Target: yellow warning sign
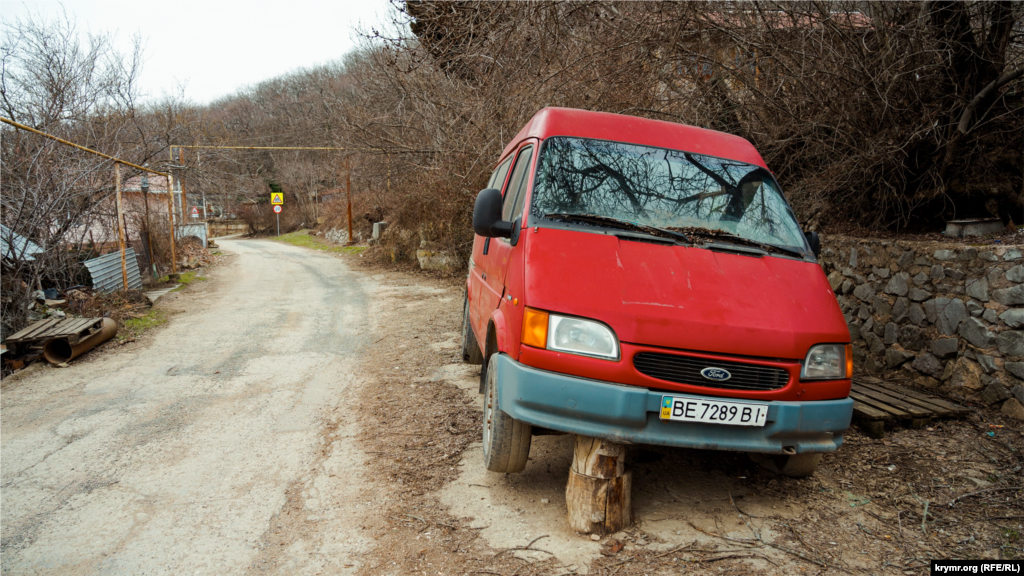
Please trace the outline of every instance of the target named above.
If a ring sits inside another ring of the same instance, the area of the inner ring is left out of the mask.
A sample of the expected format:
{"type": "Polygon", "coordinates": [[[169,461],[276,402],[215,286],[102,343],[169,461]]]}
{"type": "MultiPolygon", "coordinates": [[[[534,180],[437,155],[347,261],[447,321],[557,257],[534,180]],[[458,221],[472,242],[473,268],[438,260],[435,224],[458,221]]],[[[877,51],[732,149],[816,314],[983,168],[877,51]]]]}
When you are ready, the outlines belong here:
{"type": "Polygon", "coordinates": [[[271,205],[283,205],[283,193],[271,193],[271,205]]]}

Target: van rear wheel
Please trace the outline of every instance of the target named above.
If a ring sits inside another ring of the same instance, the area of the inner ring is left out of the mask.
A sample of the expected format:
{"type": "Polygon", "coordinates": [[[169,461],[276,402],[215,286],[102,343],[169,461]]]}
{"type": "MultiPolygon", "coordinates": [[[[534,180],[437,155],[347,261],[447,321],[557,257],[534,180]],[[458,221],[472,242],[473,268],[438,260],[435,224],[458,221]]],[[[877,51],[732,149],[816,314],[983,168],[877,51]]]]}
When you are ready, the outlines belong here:
{"type": "Polygon", "coordinates": [[[483,355],[470,323],[469,311],[468,294],[464,303],[464,314],[462,332],[462,358],[464,362],[473,365],[479,365],[483,363],[483,355]]]}
{"type": "Polygon", "coordinates": [[[532,438],[530,424],[516,420],[498,408],[497,352],[488,358],[484,390],[483,452],[486,469],[490,471],[504,473],[518,473],[525,469],[529,454],[532,438]]]}
{"type": "Polygon", "coordinates": [[[763,467],[776,473],[789,477],[800,478],[812,476],[819,465],[823,455],[822,453],[811,453],[788,455],[778,455],[751,453],[750,458],[763,467]]]}

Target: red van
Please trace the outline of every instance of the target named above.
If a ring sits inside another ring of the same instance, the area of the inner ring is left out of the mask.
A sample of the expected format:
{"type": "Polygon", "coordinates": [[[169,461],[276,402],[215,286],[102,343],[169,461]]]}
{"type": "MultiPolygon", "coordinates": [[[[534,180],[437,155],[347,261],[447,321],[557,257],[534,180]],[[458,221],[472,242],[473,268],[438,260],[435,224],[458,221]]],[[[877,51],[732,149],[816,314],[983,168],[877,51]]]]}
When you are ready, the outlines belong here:
{"type": "Polygon", "coordinates": [[[468,273],[463,332],[463,358],[480,365],[485,414],[483,446],[487,469],[511,474],[525,469],[533,434],[559,432],[604,438],[620,442],[748,452],[768,467],[793,477],[813,474],[823,453],[837,450],[851,421],[852,352],[847,324],[816,257],[821,245],[815,233],[804,234],[775,180],[753,145],[737,136],[674,123],[574,109],[546,108],[537,113],[505,149],[473,212],[475,240],[468,273]]]}

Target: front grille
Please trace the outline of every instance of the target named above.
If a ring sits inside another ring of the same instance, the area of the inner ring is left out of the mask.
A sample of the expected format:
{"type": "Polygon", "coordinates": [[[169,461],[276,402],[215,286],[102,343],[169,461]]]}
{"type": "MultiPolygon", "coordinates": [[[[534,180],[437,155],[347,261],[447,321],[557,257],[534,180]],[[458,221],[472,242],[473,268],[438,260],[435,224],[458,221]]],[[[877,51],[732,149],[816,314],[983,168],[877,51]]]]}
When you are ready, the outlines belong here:
{"type": "Polygon", "coordinates": [[[651,377],[678,383],[711,388],[735,390],[776,390],[784,387],[788,383],[789,375],[785,369],[730,361],[714,360],[680,355],[646,352],[641,352],[634,356],[633,364],[639,372],[651,377]],[[714,367],[728,370],[731,374],[731,378],[724,381],[715,381],[704,378],[701,374],[701,370],[714,367]]]}

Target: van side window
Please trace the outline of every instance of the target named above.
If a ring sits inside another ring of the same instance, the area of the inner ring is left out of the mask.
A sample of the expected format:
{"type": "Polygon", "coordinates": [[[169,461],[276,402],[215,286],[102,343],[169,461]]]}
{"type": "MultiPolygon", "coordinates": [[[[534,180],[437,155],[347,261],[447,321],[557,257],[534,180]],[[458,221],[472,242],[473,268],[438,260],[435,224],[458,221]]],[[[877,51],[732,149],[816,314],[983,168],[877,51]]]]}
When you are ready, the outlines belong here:
{"type": "Polygon", "coordinates": [[[513,158],[511,155],[507,160],[500,165],[492,174],[487,186],[487,188],[496,188],[500,190],[504,182],[513,158]]]}
{"type": "Polygon", "coordinates": [[[510,220],[513,214],[517,214],[514,209],[521,210],[522,204],[519,200],[520,195],[525,196],[525,182],[527,181],[526,174],[532,155],[533,147],[531,146],[524,149],[520,152],[514,168],[504,198],[502,213],[502,220],[510,220]]]}

